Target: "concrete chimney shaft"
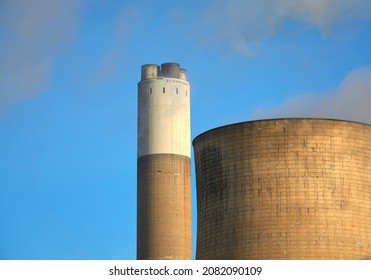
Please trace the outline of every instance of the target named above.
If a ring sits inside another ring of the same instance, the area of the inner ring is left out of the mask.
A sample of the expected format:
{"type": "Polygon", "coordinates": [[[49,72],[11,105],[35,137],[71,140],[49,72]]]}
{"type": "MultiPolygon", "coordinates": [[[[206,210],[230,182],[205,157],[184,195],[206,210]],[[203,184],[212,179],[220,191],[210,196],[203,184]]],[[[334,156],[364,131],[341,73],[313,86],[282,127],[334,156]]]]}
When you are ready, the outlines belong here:
{"type": "Polygon", "coordinates": [[[192,259],[191,205],[191,182],[190,157],[191,153],[190,124],[190,85],[186,79],[185,70],[179,68],[179,64],[173,63],[165,63],[160,66],[151,64],[142,66],[142,77],[138,85],[138,118],[137,203],[137,259],[192,259]]]}

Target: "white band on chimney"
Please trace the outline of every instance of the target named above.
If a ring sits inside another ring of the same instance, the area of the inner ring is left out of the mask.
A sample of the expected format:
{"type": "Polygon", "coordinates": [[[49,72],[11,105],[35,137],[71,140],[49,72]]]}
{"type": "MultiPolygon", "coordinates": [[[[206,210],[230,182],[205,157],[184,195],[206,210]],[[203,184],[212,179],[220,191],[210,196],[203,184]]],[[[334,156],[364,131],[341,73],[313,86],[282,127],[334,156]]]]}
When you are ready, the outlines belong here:
{"type": "Polygon", "coordinates": [[[190,86],[188,81],[176,78],[162,77],[143,79],[138,85],[138,157],[145,155],[156,154],[176,154],[190,157],[191,153],[190,124],[190,86]]]}

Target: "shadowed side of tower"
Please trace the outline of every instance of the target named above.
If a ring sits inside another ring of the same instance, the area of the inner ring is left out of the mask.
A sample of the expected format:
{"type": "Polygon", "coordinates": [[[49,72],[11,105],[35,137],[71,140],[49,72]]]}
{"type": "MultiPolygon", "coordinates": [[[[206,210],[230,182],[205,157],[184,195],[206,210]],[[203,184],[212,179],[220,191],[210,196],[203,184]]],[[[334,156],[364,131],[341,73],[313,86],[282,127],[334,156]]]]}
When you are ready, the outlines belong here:
{"type": "Polygon", "coordinates": [[[190,86],[186,78],[186,72],[175,63],[165,63],[160,66],[152,64],[142,66],[142,75],[141,80],[138,84],[138,128],[137,193],[137,259],[192,259],[191,206],[191,182],[190,159],[190,86]]]}

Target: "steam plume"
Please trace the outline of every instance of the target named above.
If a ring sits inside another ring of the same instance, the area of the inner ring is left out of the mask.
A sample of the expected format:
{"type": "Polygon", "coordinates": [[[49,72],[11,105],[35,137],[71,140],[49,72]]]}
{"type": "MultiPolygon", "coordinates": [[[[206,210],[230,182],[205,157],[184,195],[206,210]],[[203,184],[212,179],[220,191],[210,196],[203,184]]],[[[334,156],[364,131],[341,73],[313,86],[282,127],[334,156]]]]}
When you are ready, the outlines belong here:
{"type": "Polygon", "coordinates": [[[54,56],[71,42],[77,26],[77,17],[80,0],[72,1],[46,0],[36,0],[32,1],[24,0],[2,0],[0,3],[0,75],[0,112],[9,105],[17,101],[29,98],[36,95],[46,89],[53,62],[54,56]]]}
{"type": "Polygon", "coordinates": [[[216,0],[211,4],[203,15],[205,21],[207,32],[203,29],[203,33],[210,44],[214,45],[216,40],[218,45],[243,54],[251,55],[251,48],[258,42],[274,34],[283,29],[287,21],[297,22],[303,26],[307,26],[318,29],[321,33],[329,33],[334,27],[344,24],[365,19],[371,18],[371,0],[365,0],[278,0],[216,0]]]}
{"type": "Polygon", "coordinates": [[[361,68],[354,70],[348,74],[338,87],[327,92],[305,94],[301,96],[289,99],[278,107],[267,110],[258,110],[253,116],[254,119],[284,117],[318,117],[344,119],[363,122],[371,124],[371,67],[367,68],[361,68]]]}

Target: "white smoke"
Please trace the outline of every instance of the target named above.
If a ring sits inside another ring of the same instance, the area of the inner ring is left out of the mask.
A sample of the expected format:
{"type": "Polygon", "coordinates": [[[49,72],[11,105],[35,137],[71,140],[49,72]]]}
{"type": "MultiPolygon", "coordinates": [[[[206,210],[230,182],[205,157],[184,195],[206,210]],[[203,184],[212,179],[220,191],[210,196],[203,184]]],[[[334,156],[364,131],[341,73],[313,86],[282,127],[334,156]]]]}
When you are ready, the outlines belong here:
{"type": "Polygon", "coordinates": [[[123,56],[123,51],[128,39],[134,32],[139,27],[146,21],[142,15],[146,10],[145,6],[141,7],[140,3],[136,3],[135,5],[131,4],[124,5],[117,10],[117,15],[115,15],[116,19],[113,23],[113,40],[110,48],[100,58],[99,64],[94,74],[94,79],[98,82],[103,82],[112,79],[121,75],[119,71],[121,60],[123,56]]]}
{"type": "Polygon", "coordinates": [[[80,4],[80,0],[69,1],[49,0],[1,0],[0,6],[0,112],[10,104],[25,99],[35,96],[47,88],[48,80],[52,70],[54,56],[60,51],[71,43],[76,32],[78,15],[80,4]]]}
{"type": "Polygon", "coordinates": [[[314,93],[310,93],[288,99],[287,101],[277,107],[266,110],[260,109],[253,115],[253,119],[292,117],[311,117],[330,118],[343,119],[363,122],[371,124],[371,67],[367,68],[361,68],[354,70],[346,76],[337,88],[326,92],[314,93]]]}
{"type": "Polygon", "coordinates": [[[215,0],[208,8],[203,15],[206,30],[202,30],[203,40],[210,44],[216,44],[220,47],[251,56],[251,51],[256,44],[264,39],[277,33],[285,28],[285,23],[290,22],[294,22],[299,23],[301,27],[308,27],[317,29],[324,34],[329,34],[336,27],[340,25],[371,18],[371,0],[215,0]]]}

